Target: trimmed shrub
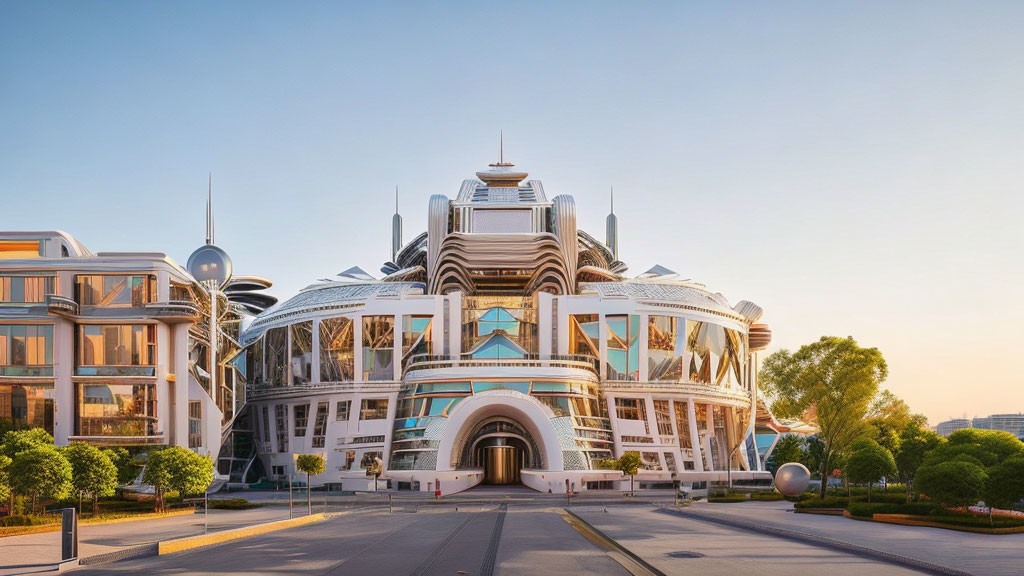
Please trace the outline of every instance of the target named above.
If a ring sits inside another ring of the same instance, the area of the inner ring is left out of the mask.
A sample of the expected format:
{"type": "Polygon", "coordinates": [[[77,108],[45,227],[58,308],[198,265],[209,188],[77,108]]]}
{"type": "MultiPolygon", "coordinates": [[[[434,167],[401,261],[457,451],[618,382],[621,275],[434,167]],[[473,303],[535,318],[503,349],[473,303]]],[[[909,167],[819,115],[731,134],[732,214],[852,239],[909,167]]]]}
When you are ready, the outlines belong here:
{"type": "Polygon", "coordinates": [[[262,507],[264,504],[251,502],[242,498],[232,498],[234,499],[218,500],[213,500],[209,501],[209,508],[212,509],[235,510],[244,510],[262,507]]]}
{"type": "Polygon", "coordinates": [[[803,509],[824,508],[846,508],[848,502],[847,498],[843,497],[829,496],[825,498],[811,498],[794,503],[795,508],[803,509]]]}
{"type": "Polygon", "coordinates": [[[0,527],[30,526],[39,525],[46,523],[42,519],[32,516],[17,515],[13,516],[0,517],[0,527]]]}
{"type": "Polygon", "coordinates": [[[879,503],[855,502],[849,504],[848,509],[851,515],[856,517],[871,518],[873,514],[893,514],[928,515],[932,513],[936,507],[933,503],[919,502],[906,503],[906,502],[896,504],[890,503],[879,503]]]}

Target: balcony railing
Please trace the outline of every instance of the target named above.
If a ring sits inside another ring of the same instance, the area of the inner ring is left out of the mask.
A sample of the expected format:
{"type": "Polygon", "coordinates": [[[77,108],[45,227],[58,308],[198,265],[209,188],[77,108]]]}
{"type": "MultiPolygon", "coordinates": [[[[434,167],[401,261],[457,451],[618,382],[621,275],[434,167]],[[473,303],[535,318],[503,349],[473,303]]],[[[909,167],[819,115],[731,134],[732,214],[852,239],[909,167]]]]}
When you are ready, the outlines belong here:
{"type": "Polygon", "coordinates": [[[36,365],[32,366],[20,365],[0,365],[0,376],[19,377],[53,377],[53,365],[36,365]]]}
{"type": "Polygon", "coordinates": [[[79,312],[79,306],[77,302],[70,298],[55,294],[46,294],[45,301],[48,311],[54,314],[66,316],[76,316],[79,312]]]}
{"type": "Polygon", "coordinates": [[[464,356],[416,355],[410,359],[405,368],[405,373],[421,370],[452,368],[497,367],[514,367],[518,366],[535,368],[539,367],[570,368],[587,370],[599,376],[599,363],[597,358],[587,355],[541,355],[531,354],[513,358],[475,358],[464,356]]]}
{"type": "Polygon", "coordinates": [[[750,402],[751,395],[749,391],[740,387],[717,386],[712,384],[684,382],[670,382],[604,381],[601,386],[603,391],[609,392],[667,392],[703,395],[737,401],[750,402]]]}
{"type": "Polygon", "coordinates": [[[168,323],[187,322],[196,322],[200,317],[200,311],[198,307],[194,302],[186,300],[176,300],[172,301],[147,303],[144,307],[147,312],[155,318],[168,323]]]}
{"type": "Polygon", "coordinates": [[[337,382],[309,383],[291,386],[281,385],[251,384],[246,387],[247,400],[253,400],[300,395],[353,392],[364,392],[379,393],[400,391],[402,383],[397,381],[375,381],[371,382],[337,382]]]}

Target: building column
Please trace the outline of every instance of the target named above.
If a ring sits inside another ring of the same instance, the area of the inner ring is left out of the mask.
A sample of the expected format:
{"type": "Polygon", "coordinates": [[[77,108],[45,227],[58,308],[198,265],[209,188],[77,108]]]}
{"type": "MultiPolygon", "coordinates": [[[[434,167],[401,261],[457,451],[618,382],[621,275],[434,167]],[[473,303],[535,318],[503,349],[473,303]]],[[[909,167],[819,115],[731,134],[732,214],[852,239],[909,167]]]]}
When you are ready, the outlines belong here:
{"type": "Polygon", "coordinates": [[[694,468],[696,472],[704,472],[702,452],[696,420],[695,406],[692,396],[687,402],[688,424],[691,441],[691,446],[694,456],[694,468]]]}
{"type": "Polygon", "coordinates": [[[172,326],[173,356],[170,360],[175,380],[170,397],[169,424],[167,434],[167,445],[188,447],[188,389],[190,376],[188,366],[188,339],[189,323],[179,323],[172,326]]]}
{"type": "Polygon", "coordinates": [[[54,401],[54,427],[53,434],[56,446],[68,445],[69,437],[75,435],[76,408],[75,403],[75,384],[72,380],[75,363],[74,353],[75,347],[75,324],[69,320],[57,317],[54,321],[53,351],[54,401]]]}

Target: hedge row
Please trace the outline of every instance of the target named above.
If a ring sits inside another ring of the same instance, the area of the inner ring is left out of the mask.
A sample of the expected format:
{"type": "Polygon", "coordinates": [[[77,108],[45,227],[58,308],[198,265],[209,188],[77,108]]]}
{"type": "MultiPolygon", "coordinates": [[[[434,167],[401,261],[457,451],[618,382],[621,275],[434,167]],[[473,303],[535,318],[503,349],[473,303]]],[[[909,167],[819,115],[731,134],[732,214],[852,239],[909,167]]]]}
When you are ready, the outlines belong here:
{"type": "Polygon", "coordinates": [[[933,503],[921,502],[905,502],[897,504],[891,503],[879,503],[855,502],[848,505],[847,509],[852,516],[858,517],[871,518],[873,514],[898,514],[921,515],[929,515],[934,511],[936,507],[933,503]]]}

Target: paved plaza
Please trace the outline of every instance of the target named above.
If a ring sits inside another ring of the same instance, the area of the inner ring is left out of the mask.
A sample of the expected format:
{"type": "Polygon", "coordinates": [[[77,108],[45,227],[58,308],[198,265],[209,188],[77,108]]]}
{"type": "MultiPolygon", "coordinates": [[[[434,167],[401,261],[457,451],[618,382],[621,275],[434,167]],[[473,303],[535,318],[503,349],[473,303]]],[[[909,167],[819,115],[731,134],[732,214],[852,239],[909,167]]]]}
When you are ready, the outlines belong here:
{"type": "MultiPolygon", "coordinates": [[[[1024,573],[1024,534],[990,536],[937,529],[862,522],[840,517],[794,514],[788,502],[698,503],[678,510],[661,494],[654,492],[628,498],[618,493],[592,494],[574,501],[567,514],[563,497],[512,490],[475,490],[434,504],[429,498],[400,495],[389,512],[386,495],[333,496],[327,501],[328,510],[347,512],[317,523],[181,553],[78,568],[75,574],[351,574],[470,575],[669,574],[788,576],[807,574],[837,576],[869,574],[882,576],[922,573],[1005,575],[1024,573]],[[864,549],[858,553],[811,541],[811,537],[842,542],[864,549]],[[938,570],[925,570],[895,562],[886,554],[934,565],[938,570]]],[[[82,528],[82,557],[145,543],[203,533],[202,515],[82,528]]],[[[11,566],[56,561],[59,541],[57,532],[0,539],[0,575],[27,572],[11,566]]],[[[289,510],[277,492],[251,496],[273,503],[261,509],[239,512],[211,511],[210,531],[286,518],[289,510]]]]}

